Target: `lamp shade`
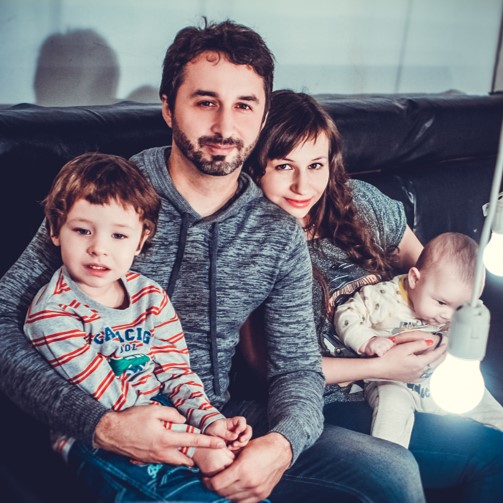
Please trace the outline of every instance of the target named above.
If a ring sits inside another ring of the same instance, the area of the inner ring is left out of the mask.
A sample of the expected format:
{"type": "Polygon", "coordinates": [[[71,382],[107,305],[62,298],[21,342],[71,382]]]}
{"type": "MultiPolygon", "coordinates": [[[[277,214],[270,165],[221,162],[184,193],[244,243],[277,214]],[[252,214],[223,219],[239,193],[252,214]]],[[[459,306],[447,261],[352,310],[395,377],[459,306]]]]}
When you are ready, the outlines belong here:
{"type": "Polygon", "coordinates": [[[447,355],[444,361],[434,372],[430,381],[430,392],[433,399],[442,409],[452,413],[462,413],[470,411],[479,404],[483,396],[485,388],[483,379],[480,369],[480,361],[484,358],[489,330],[490,315],[488,310],[480,300],[475,305],[469,304],[464,304],[454,313],[448,334],[448,340],[447,355]]]}

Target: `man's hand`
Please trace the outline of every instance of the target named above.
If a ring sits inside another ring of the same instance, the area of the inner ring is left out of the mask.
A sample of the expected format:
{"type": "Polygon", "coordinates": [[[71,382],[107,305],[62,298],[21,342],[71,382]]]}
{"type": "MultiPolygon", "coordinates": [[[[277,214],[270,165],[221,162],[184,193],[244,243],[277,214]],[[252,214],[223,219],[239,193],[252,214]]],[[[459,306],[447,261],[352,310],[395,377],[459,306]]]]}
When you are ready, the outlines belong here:
{"type": "Polygon", "coordinates": [[[134,459],[146,463],[160,463],[193,466],[193,460],[180,452],[177,448],[185,446],[192,447],[224,448],[226,444],[222,439],[202,434],[172,431],[165,428],[162,422],[185,423],[185,418],[177,410],[171,407],[146,405],[133,407],[120,412],[109,412],[104,415],[96,427],[94,442],[96,446],[134,459]]]}
{"type": "Polygon", "coordinates": [[[292,453],[290,443],[280,434],[274,432],[250,441],[248,445],[242,450],[232,465],[213,477],[203,479],[208,488],[233,501],[237,501],[241,503],[255,503],[267,497],[281,478],[286,469],[291,465],[292,453]]]}

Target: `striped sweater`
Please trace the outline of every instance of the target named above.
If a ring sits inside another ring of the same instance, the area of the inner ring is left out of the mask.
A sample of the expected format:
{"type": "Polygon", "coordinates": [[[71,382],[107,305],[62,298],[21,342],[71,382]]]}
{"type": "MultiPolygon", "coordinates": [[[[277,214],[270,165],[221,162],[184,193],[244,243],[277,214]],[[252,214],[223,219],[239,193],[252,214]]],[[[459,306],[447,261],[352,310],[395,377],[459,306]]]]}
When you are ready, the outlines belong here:
{"type": "Polygon", "coordinates": [[[214,421],[224,417],[209,402],[205,394],[203,385],[198,376],[190,369],[189,355],[180,321],[166,293],[158,284],[135,272],[129,272],[122,280],[129,297],[129,306],[125,309],[116,309],[101,305],[83,293],[68,275],[63,265],[54,274],[50,282],[40,289],[28,311],[24,328],[27,336],[34,346],[65,379],[80,387],[109,409],[120,411],[135,405],[152,403],[151,399],[160,393],[165,394],[179,411],[187,418],[188,423],[203,430],[214,421]]]}

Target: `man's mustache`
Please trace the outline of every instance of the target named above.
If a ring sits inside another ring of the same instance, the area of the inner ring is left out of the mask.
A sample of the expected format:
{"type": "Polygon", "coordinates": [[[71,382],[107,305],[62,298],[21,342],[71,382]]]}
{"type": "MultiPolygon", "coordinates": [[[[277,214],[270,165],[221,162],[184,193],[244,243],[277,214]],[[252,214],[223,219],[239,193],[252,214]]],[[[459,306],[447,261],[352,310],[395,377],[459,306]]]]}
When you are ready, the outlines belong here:
{"type": "Polygon", "coordinates": [[[224,138],[218,134],[214,136],[206,136],[200,137],[198,141],[199,147],[202,147],[206,145],[214,145],[231,146],[235,146],[238,148],[243,148],[243,141],[239,139],[230,137],[228,138],[224,138]]]}

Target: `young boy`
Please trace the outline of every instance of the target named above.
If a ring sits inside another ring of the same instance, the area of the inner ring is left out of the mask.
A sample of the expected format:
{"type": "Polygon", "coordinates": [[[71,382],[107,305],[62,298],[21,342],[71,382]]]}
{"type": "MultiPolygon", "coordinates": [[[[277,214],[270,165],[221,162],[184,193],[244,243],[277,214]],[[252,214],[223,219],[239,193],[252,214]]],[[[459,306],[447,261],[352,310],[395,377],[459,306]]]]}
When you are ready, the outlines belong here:
{"type": "MultiPolygon", "coordinates": [[[[63,265],[54,274],[49,283],[39,290],[28,311],[24,326],[27,337],[61,375],[86,391],[108,408],[118,411],[134,406],[159,403],[176,407],[186,418],[189,424],[164,423],[166,427],[178,431],[199,431],[222,438],[228,445],[218,449],[200,448],[182,449],[206,475],[216,473],[232,463],[235,451],[246,445],[251,436],[251,428],[243,417],[226,418],[210,404],[199,377],[191,370],[188,351],[180,322],[166,293],[156,282],[129,270],[134,259],[150,242],[155,234],[161,198],[131,162],[117,156],[102,154],[82,154],[62,167],[43,203],[49,233],[55,246],[60,247],[63,265]]],[[[59,435],[54,447],[64,455],[73,443],[72,439],[59,435]]]]}
{"type": "MultiPolygon", "coordinates": [[[[345,303],[338,307],[333,315],[337,334],[345,344],[359,354],[369,356],[383,356],[394,344],[393,335],[410,330],[423,330],[439,336],[438,345],[444,342],[443,335],[455,310],[471,298],[475,271],[477,245],[473,239],[460,233],[449,232],[441,234],[427,243],[418,259],[416,266],[411,268],[406,275],[398,275],[391,280],[364,287],[345,303]]],[[[420,382],[407,384],[394,381],[367,381],[365,385],[365,395],[373,410],[372,435],[408,447],[414,420],[414,411],[445,414],[430,397],[429,386],[430,368],[420,382]]],[[[464,415],[477,421],[503,430],[503,408],[486,390],[483,400],[475,409],[464,415]]]]}

